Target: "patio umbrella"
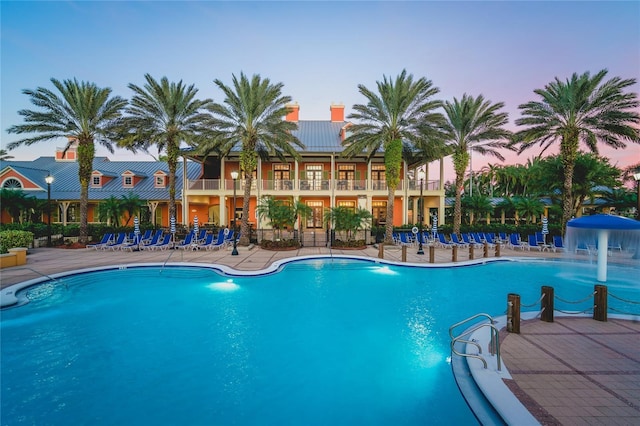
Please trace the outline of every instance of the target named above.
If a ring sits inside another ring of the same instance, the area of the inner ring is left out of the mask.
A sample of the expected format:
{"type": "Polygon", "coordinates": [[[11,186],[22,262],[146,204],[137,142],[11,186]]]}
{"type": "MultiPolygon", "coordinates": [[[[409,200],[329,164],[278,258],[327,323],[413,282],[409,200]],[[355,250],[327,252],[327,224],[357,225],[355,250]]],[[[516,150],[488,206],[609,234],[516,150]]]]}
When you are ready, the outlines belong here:
{"type": "Polygon", "coordinates": [[[543,216],[542,219],[542,229],[543,239],[544,244],[546,244],[546,235],[549,234],[548,224],[548,220],[546,216],[543,216]]]}
{"type": "Polygon", "coordinates": [[[172,235],[172,239],[175,243],[176,224],[176,221],[174,216],[173,215],[170,219],[170,232],[172,235]]]}
{"type": "Polygon", "coordinates": [[[198,243],[198,239],[197,241],[199,231],[199,227],[198,218],[196,214],[194,217],[194,223],[193,227],[194,239],[195,243],[198,243]]]}
{"type": "Polygon", "coordinates": [[[139,220],[137,216],[135,217],[134,218],[134,239],[135,243],[139,244],[140,228],[139,224],[139,220]]]}
{"type": "Polygon", "coordinates": [[[438,230],[438,219],[437,214],[434,214],[432,217],[432,234],[434,239],[436,238],[438,230]]]}

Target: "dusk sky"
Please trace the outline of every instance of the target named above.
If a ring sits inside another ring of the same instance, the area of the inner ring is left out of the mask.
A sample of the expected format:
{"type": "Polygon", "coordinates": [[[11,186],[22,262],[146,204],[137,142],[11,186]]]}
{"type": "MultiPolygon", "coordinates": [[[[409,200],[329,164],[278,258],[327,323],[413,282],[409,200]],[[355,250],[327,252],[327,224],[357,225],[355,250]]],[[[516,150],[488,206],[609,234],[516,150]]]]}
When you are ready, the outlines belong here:
{"type": "MultiPolygon", "coordinates": [[[[112,89],[115,95],[130,98],[129,82],[142,86],[144,73],[196,85],[200,97],[224,101],[212,80],[218,78],[230,85],[232,74],[256,74],[284,84],[284,93],[300,104],[300,120],[328,120],[330,103],[344,103],[347,116],[354,105],[365,101],[358,91],[358,83],[375,90],[375,83],[385,75],[395,77],[404,69],[416,77],[427,77],[441,90],[439,98],[449,101],[466,93],[505,103],[512,131],[519,114],[518,105],[539,98],[532,92],[557,78],[564,80],[573,74],[609,69],[608,77],[640,78],[640,1],[577,2],[464,1],[434,2],[159,2],[120,1],[108,2],[15,2],[1,1],[1,106],[2,148],[19,137],[5,133],[9,126],[22,123],[18,110],[33,108],[22,89],[51,88],[50,78],[87,80],[112,89]]],[[[62,140],[40,143],[9,152],[18,161],[53,155],[56,147],[65,145],[62,140]]],[[[619,168],[640,161],[640,145],[631,144],[624,150],[601,149],[619,168]]],[[[152,158],[118,149],[114,155],[101,148],[96,153],[116,160],[152,158]]],[[[539,152],[534,148],[519,157],[508,155],[508,163],[523,163],[539,152]]],[[[474,171],[489,162],[498,163],[497,159],[476,156],[472,157],[474,171]]],[[[447,160],[447,180],[453,177],[451,162],[447,160]]],[[[639,92],[638,83],[631,90],[639,92]]]]}

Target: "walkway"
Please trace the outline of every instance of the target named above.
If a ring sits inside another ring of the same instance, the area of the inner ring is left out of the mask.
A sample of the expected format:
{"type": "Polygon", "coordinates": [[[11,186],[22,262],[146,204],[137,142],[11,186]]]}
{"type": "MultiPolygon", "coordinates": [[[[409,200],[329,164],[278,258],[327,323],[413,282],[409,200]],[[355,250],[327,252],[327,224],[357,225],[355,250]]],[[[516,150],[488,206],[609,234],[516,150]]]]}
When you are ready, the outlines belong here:
{"type": "MultiPolygon", "coordinates": [[[[555,323],[531,321],[522,323],[520,336],[503,332],[504,340],[502,346],[503,359],[513,379],[504,382],[541,423],[547,425],[573,425],[596,424],[640,425],[640,322],[613,320],[604,323],[585,318],[557,318],[555,323]]],[[[371,247],[361,250],[330,250],[326,248],[304,248],[292,251],[267,251],[256,247],[250,250],[239,246],[239,256],[231,256],[231,250],[209,251],[194,251],[188,250],[126,252],[118,251],[97,251],[89,249],[67,250],[51,248],[31,249],[26,266],[38,272],[20,267],[8,268],[0,271],[1,288],[47,274],[98,266],[123,265],[134,263],[193,262],[225,265],[238,270],[260,270],[277,260],[299,256],[330,254],[340,254],[378,258],[378,249],[371,247]]],[[[560,253],[531,251],[514,251],[503,247],[502,256],[533,257],[562,257],[560,253]]],[[[417,255],[414,247],[407,249],[407,263],[429,263],[429,250],[425,246],[425,255],[417,255]]],[[[452,259],[451,250],[439,248],[434,253],[435,263],[449,263],[452,259]]],[[[385,246],[384,259],[400,261],[402,257],[401,248],[385,246]]],[[[468,249],[458,251],[458,261],[467,261],[469,257],[468,249]]],[[[476,259],[483,257],[482,248],[473,252],[476,259]]]]}

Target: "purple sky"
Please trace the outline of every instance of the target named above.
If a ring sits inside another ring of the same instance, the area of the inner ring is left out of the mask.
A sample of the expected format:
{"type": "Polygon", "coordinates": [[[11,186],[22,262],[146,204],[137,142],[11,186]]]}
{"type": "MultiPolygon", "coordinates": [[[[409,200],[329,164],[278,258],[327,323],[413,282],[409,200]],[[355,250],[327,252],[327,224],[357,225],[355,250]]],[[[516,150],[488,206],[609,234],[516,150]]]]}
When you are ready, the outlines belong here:
{"type": "MultiPolygon", "coordinates": [[[[356,87],[359,83],[373,89],[383,75],[396,76],[404,68],[416,77],[427,77],[441,90],[439,98],[449,100],[467,93],[506,103],[512,130],[521,104],[537,98],[533,91],[558,77],[564,80],[573,73],[596,72],[606,67],[610,77],[636,78],[640,76],[640,2],[585,2],[457,1],[443,2],[135,2],[1,2],[1,100],[2,146],[18,138],[5,132],[10,125],[22,123],[16,111],[32,107],[21,89],[51,88],[50,78],[87,80],[113,89],[114,93],[129,99],[128,83],[143,84],[144,73],[196,85],[200,96],[222,101],[222,96],[212,83],[216,77],[229,84],[233,73],[258,74],[284,84],[284,92],[300,104],[300,120],[328,120],[330,103],[344,103],[348,115],[353,104],[365,102],[356,87]]],[[[64,145],[62,140],[41,143],[11,151],[16,159],[25,160],[53,154],[55,147],[64,145]]],[[[623,167],[640,160],[640,145],[630,145],[624,150],[601,150],[616,165],[623,167]]],[[[134,159],[128,151],[118,150],[114,156],[101,149],[97,155],[107,155],[114,160],[134,159]]],[[[508,162],[523,163],[538,152],[533,149],[518,157],[510,153],[508,162]]],[[[473,156],[474,170],[496,159],[473,156]]],[[[454,175],[447,159],[447,179],[454,175]]],[[[135,159],[152,159],[138,154],[135,159]]]]}

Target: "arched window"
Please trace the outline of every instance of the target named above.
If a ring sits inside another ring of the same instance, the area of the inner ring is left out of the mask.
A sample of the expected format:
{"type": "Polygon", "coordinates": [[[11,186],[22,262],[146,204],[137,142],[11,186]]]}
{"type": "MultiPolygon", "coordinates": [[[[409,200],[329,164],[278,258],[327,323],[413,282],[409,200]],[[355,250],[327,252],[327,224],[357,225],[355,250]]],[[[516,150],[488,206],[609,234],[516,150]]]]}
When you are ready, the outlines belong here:
{"type": "Polygon", "coordinates": [[[17,179],[13,178],[9,178],[4,181],[2,185],[2,188],[7,189],[20,189],[23,187],[22,186],[21,182],[17,179]]]}

